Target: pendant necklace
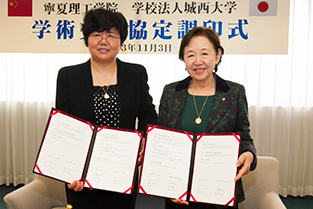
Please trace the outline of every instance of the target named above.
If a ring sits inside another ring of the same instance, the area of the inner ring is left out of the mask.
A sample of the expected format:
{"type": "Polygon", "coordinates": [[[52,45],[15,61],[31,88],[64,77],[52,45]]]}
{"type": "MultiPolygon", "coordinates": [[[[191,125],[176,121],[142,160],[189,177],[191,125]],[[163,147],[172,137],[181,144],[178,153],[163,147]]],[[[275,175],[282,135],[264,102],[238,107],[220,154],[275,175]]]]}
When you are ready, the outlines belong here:
{"type": "Polygon", "coordinates": [[[205,101],[202,106],[202,108],[200,112],[200,114],[198,111],[195,99],[195,97],[193,94],[193,99],[196,112],[198,117],[195,119],[195,123],[198,124],[200,124],[202,122],[201,115],[206,103],[209,96],[206,97],[205,101]]]}
{"type": "MultiPolygon", "coordinates": [[[[109,85],[106,87],[106,91],[103,86],[101,86],[100,82],[97,76],[95,71],[93,71],[95,76],[97,80],[100,85],[101,89],[102,88],[104,92],[104,98],[106,99],[110,98],[109,94],[108,93],[109,85]]],[[[114,72],[112,72],[109,84],[111,83],[111,82],[113,75],[114,72]]]]}

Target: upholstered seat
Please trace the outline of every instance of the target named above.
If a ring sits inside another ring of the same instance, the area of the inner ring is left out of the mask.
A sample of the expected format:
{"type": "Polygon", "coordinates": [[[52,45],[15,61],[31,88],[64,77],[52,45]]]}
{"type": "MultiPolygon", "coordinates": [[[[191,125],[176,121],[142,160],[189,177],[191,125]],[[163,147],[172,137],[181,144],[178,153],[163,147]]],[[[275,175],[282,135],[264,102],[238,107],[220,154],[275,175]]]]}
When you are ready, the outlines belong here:
{"type": "Polygon", "coordinates": [[[285,205],[284,205],[279,196],[278,190],[279,176],[279,163],[277,159],[273,157],[264,157],[258,156],[258,161],[257,168],[253,171],[246,175],[242,177],[243,184],[246,200],[239,204],[239,209],[286,209],[285,205]]]}
{"type": "MultiPolygon", "coordinates": [[[[278,194],[278,159],[271,157],[262,157],[258,156],[258,164],[256,169],[243,177],[243,183],[246,199],[245,201],[239,204],[239,209],[286,209],[278,194]]],[[[32,182],[8,194],[4,197],[4,201],[9,209],[64,209],[66,205],[65,184],[55,180],[40,176],[36,176],[36,179],[32,182]]],[[[153,206],[146,205],[144,209],[158,209],[153,206]]]]}

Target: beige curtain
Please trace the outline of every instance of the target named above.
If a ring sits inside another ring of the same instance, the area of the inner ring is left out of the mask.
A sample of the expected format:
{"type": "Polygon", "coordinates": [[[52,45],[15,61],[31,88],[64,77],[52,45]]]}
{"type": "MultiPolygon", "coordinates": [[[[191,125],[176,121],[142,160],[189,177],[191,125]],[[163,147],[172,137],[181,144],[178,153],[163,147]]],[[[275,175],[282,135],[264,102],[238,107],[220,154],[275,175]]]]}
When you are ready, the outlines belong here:
{"type": "MultiPolygon", "coordinates": [[[[280,194],[284,196],[290,195],[297,196],[313,195],[313,154],[311,150],[313,146],[313,98],[312,93],[313,81],[313,12],[311,0],[296,1],[292,0],[290,14],[289,51],[288,55],[230,55],[226,54],[223,58],[218,74],[225,79],[244,84],[248,99],[251,130],[259,155],[276,156],[280,162],[280,194]]],[[[28,183],[33,179],[32,170],[46,122],[50,109],[54,104],[56,75],[60,67],[83,62],[89,58],[89,54],[24,54],[0,53],[0,184],[11,184],[28,183]]],[[[178,55],[118,55],[123,60],[143,64],[147,69],[149,77],[150,92],[156,105],[158,105],[163,86],[168,83],[184,78],[187,74],[184,68],[184,63],[178,60],[178,55]]]]}

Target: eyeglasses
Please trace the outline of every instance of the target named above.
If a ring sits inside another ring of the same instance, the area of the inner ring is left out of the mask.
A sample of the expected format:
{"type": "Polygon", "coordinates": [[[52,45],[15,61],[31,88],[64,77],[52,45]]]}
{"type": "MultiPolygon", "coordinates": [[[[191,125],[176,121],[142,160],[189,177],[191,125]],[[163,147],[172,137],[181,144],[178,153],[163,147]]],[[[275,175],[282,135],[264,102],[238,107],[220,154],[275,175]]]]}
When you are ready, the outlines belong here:
{"type": "Polygon", "coordinates": [[[103,36],[99,33],[93,33],[92,35],[91,33],[89,37],[93,39],[93,40],[97,42],[102,40],[104,39],[109,42],[111,43],[119,39],[120,39],[120,37],[116,35],[110,34],[110,33],[107,35],[103,35],[103,36]]]}

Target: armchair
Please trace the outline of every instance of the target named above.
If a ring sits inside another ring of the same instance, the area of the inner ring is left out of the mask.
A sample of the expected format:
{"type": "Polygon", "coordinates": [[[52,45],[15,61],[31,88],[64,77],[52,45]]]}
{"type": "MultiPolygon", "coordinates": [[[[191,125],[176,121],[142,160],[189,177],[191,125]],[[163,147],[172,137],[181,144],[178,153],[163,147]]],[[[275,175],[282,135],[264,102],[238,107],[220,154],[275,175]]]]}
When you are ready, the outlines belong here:
{"type": "Polygon", "coordinates": [[[36,174],[36,179],[30,183],[6,195],[3,199],[6,204],[8,209],[66,209],[67,199],[66,201],[65,185],[64,183],[42,176],[36,174]]]}
{"type": "Polygon", "coordinates": [[[279,168],[279,163],[277,159],[273,157],[258,156],[258,161],[257,168],[253,171],[246,175],[242,177],[243,184],[246,200],[239,204],[239,209],[286,209],[285,205],[284,205],[279,196],[278,190],[279,168]]]}
{"type": "MultiPolygon", "coordinates": [[[[243,184],[246,200],[239,204],[239,209],[286,209],[278,194],[278,160],[273,157],[264,157],[258,156],[258,164],[256,170],[251,172],[243,177],[243,184]]],[[[64,183],[38,175],[34,181],[6,195],[4,199],[8,209],[65,209],[67,204],[64,183]]],[[[146,207],[152,209],[157,209],[153,204],[146,207]]]]}

